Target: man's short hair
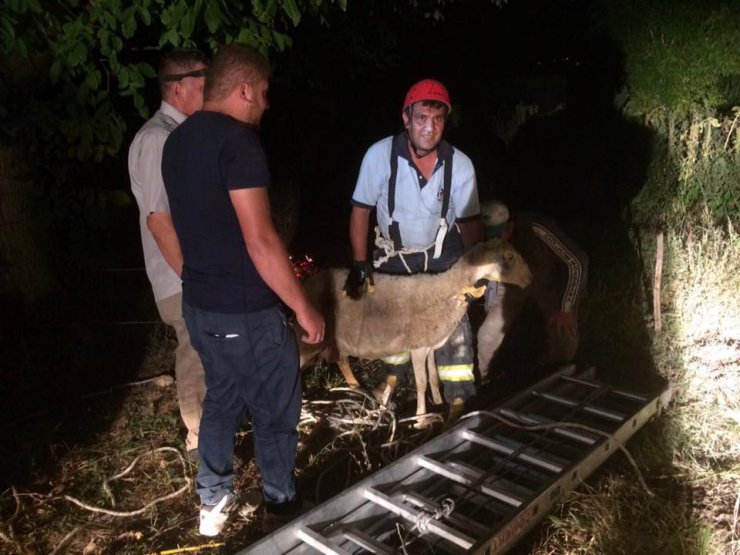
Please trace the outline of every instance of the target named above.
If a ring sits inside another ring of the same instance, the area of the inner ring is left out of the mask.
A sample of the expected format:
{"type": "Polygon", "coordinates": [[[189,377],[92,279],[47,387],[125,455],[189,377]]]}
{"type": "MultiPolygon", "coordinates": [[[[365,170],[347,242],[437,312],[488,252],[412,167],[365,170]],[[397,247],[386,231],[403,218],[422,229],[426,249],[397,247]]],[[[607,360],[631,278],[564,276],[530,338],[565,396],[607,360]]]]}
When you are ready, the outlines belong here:
{"type": "Polygon", "coordinates": [[[206,101],[219,101],[225,99],[237,87],[244,82],[255,83],[262,79],[268,80],[270,76],[270,67],[268,61],[259,51],[252,47],[240,44],[222,45],[213,58],[207,70],[204,97],[206,101]]]}
{"type": "Polygon", "coordinates": [[[204,73],[193,71],[196,65],[207,65],[207,58],[203,53],[195,49],[175,49],[163,54],[160,60],[158,72],[158,78],[160,85],[160,91],[164,97],[166,93],[173,83],[189,76],[195,77],[204,75],[204,73]]]}

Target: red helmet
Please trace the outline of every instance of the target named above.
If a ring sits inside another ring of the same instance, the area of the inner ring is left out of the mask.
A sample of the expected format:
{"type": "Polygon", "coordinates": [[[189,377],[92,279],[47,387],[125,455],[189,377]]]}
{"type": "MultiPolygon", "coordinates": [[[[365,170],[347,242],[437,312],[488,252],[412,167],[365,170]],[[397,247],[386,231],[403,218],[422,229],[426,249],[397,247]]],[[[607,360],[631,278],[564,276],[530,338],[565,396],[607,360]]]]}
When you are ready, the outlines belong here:
{"type": "Polygon", "coordinates": [[[402,111],[418,101],[432,100],[439,101],[446,105],[450,114],[452,108],[448,91],[442,83],[436,80],[430,79],[424,79],[413,85],[408,91],[405,98],[402,111]]]}

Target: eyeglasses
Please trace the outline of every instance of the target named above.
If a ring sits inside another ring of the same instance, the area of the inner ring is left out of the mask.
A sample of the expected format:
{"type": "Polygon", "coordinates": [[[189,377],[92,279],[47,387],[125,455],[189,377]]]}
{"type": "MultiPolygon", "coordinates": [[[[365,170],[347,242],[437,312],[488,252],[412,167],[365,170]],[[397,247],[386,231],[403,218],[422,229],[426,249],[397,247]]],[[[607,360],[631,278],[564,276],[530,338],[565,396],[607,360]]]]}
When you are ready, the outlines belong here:
{"type": "Polygon", "coordinates": [[[206,69],[199,69],[188,72],[172,74],[160,75],[158,80],[165,82],[176,82],[188,77],[204,77],[206,73],[206,69]]]}

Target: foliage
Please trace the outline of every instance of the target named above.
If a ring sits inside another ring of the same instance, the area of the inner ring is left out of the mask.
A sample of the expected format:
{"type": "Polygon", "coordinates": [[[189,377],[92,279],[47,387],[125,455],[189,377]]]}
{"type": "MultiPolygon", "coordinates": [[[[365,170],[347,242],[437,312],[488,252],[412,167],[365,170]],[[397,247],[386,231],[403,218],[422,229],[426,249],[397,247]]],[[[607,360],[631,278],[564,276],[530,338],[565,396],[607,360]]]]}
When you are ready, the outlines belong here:
{"type": "Polygon", "coordinates": [[[50,140],[58,153],[83,159],[99,159],[119,151],[125,126],[117,100],[128,98],[141,116],[147,116],[147,107],[142,93],[147,79],[155,78],[155,71],[145,58],[148,51],[171,47],[207,47],[213,49],[220,43],[240,42],[253,45],[266,53],[271,50],[281,51],[292,44],[287,32],[299,24],[304,13],[321,16],[333,5],[345,10],[347,0],[253,0],[249,3],[214,0],[135,0],[129,4],[116,0],[87,1],[73,0],[54,0],[43,4],[38,0],[4,0],[0,18],[0,54],[7,59],[1,72],[12,85],[2,92],[11,134],[29,135],[34,130],[42,130],[41,141],[50,140]]]}
{"type": "Polygon", "coordinates": [[[700,2],[689,0],[628,0],[621,2],[604,2],[604,15],[610,33],[622,44],[631,97],[628,108],[633,113],[647,114],[657,110],[669,109],[681,117],[693,112],[717,109],[740,102],[737,92],[737,84],[740,79],[740,58],[737,54],[740,49],[740,4],[734,0],[715,0],[700,2]]]}
{"type": "MultiPolygon", "coordinates": [[[[670,225],[679,228],[698,224],[731,222],[740,223],[740,158],[735,130],[737,119],[733,117],[686,120],[676,122],[672,141],[666,134],[656,133],[653,142],[653,154],[648,171],[646,183],[632,204],[633,223],[642,227],[652,227],[670,225]]],[[[740,114],[740,108],[735,108],[735,113],[740,114]]]]}

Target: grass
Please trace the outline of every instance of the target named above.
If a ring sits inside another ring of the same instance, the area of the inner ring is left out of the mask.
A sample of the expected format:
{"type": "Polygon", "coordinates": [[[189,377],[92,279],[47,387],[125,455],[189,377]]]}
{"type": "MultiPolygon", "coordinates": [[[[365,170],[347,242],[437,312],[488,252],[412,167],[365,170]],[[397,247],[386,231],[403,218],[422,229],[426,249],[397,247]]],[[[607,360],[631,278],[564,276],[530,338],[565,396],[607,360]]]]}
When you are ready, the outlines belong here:
{"type": "MultiPolygon", "coordinates": [[[[665,324],[662,331],[651,330],[649,291],[636,289],[621,279],[609,281],[610,263],[595,271],[595,281],[585,314],[593,348],[604,356],[600,369],[624,382],[666,381],[673,387],[676,396],[668,411],[634,437],[629,446],[655,496],[651,497],[642,490],[626,462],[618,456],[608,462],[589,480],[588,485],[571,493],[533,543],[532,553],[544,554],[740,554],[740,310],[740,240],[731,225],[720,227],[708,225],[687,231],[673,231],[667,234],[662,303],[665,324]],[[618,306],[608,300],[620,286],[632,301],[618,306]],[[632,365],[623,367],[631,356],[632,365]]],[[[654,266],[653,235],[646,232],[635,244],[639,247],[643,275],[651,278],[654,266]]]]}
{"type": "MultiPolygon", "coordinates": [[[[174,382],[167,379],[138,383],[143,376],[150,376],[172,368],[174,337],[163,325],[147,344],[133,385],[84,394],[13,425],[13,437],[4,438],[4,447],[17,452],[25,437],[33,438],[35,462],[24,461],[28,469],[14,474],[13,485],[0,493],[0,552],[9,555],[22,555],[40,553],[128,554],[157,553],[163,550],[207,544],[197,533],[198,500],[193,485],[197,467],[189,462],[184,467],[177,453],[156,451],[166,445],[183,452],[185,431],[179,417],[174,382]],[[64,497],[72,497],[95,508],[132,513],[149,503],[178,491],[189,479],[191,484],[183,493],[133,516],[114,516],[79,507],[64,497]],[[140,460],[127,476],[111,480],[140,456],[140,460]],[[66,414],[74,415],[68,423],[66,414]]],[[[332,428],[322,416],[300,426],[297,477],[307,500],[324,501],[382,464],[386,455],[380,447],[388,433],[382,429],[367,433],[346,433],[338,443],[335,438],[343,431],[332,428]]],[[[237,551],[263,536],[257,516],[238,517],[220,541],[226,545],[202,549],[203,553],[225,554],[237,551]]],[[[237,437],[236,453],[245,464],[237,471],[236,485],[242,492],[259,486],[259,472],[254,461],[250,427],[246,425],[237,437]]],[[[307,399],[330,399],[329,389],[345,385],[338,370],[321,363],[305,374],[304,392],[307,399]]],[[[380,380],[378,364],[358,364],[355,360],[357,376],[370,387],[380,380]]],[[[413,398],[402,391],[399,398],[412,408],[413,398]]]]}

